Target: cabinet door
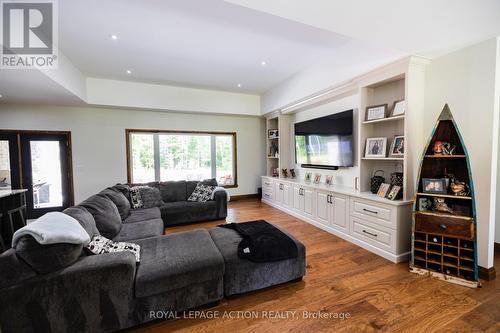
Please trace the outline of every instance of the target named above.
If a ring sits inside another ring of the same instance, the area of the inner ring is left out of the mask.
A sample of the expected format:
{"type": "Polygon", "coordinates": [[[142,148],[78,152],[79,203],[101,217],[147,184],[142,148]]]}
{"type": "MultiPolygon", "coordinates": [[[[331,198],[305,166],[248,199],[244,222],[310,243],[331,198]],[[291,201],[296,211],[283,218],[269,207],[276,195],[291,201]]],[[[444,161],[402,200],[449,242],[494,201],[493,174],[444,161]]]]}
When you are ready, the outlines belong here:
{"type": "Polygon", "coordinates": [[[322,192],[317,191],[319,192],[316,192],[316,217],[318,221],[319,222],[328,225],[329,223],[330,204],[328,202],[328,198],[329,194],[322,192]]]}
{"type": "Polygon", "coordinates": [[[303,205],[302,210],[305,214],[312,216],[314,213],[313,208],[315,207],[313,206],[314,198],[313,200],[314,194],[313,190],[308,189],[304,189],[303,191],[302,200],[303,205]]]}
{"type": "Polygon", "coordinates": [[[292,206],[292,190],[290,185],[288,184],[283,184],[283,191],[282,189],[283,195],[283,204],[290,207],[292,206]]]}
{"type": "Polygon", "coordinates": [[[275,182],[275,201],[277,201],[279,203],[283,203],[283,190],[281,189],[283,184],[279,182],[275,182]]]}
{"type": "Polygon", "coordinates": [[[342,231],[347,232],[349,231],[349,226],[347,212],[347,197],[333,195],[332,200],[333,204],[331,204],[332,208],[331,220],[330,221],[332,226],[342,230],[342,231]]]}
{"type": "Polygon", "coordinates": [[[300,195],[301,191],[301,188],[297,186],[294,186],[293,189],[293,208],[296,210],[301,211],[301,207],[302,195],[300,195]]]}

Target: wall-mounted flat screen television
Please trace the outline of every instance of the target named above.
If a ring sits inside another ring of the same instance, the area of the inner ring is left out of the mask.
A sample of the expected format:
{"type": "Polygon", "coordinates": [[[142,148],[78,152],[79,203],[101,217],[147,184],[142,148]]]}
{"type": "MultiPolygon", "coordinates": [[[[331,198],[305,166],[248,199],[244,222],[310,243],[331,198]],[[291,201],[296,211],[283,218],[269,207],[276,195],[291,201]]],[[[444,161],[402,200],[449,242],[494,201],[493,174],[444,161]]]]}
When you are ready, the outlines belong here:
{"type": "Polygon", "coordinates": [[[296,123],[295,128],[296,163],[303,167],[318,168],[327,168],[350,167],[354,165],[353,120],[353,110],[350,110],[302,122],[296,123]]]}

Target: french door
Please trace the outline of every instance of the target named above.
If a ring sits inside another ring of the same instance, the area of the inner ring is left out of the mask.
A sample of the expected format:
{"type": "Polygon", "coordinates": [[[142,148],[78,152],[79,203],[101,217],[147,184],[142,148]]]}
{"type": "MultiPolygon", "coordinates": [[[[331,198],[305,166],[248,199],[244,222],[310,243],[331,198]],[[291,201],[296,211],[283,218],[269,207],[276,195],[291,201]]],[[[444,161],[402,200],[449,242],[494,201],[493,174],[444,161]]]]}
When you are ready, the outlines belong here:
{"type": "Polygon", "coordinates": [[[28,218],[36,218],[48,212],[62,210],[73,204],[73,194],[71,160],[71,132],[5,131],[0,131],[0,180],[5,179],[3,186],[9,186],[15,189],[27,189],[26,201],[28,218]],[[8,166],[10,170],[4,170],[8,166]],[[2,171],[5,176],[2,178],[2,171]]]}

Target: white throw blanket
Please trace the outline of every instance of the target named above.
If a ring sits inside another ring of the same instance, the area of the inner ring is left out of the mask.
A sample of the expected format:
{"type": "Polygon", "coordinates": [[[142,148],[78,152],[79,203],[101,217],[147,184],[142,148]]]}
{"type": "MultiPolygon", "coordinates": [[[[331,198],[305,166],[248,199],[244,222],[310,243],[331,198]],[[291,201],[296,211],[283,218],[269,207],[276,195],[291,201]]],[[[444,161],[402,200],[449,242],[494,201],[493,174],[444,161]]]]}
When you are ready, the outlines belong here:
{"type": "Polygon", "coordinates": [[[14,249],[18,241],[22,236],[31,235],[40,244],[51,244],[60,243],[81,244],[85,245],[90,242],[90,238],[85,230],[76,219],[63,213],[57,212],[51,212],[44,215],[35,221],[16,231],[13,236],[12,242],[12,246],[14,249]]]}
{"type": "Polygon", "coordinates": [[[230,200],[230,196],[227,190],[223,187],[215,187],[214,191],[212,193],[211,200],[214,200],[215,194],[216,192],[221,191],[222,191],[226,192],[227,198],[228,203],[230,200]]]}

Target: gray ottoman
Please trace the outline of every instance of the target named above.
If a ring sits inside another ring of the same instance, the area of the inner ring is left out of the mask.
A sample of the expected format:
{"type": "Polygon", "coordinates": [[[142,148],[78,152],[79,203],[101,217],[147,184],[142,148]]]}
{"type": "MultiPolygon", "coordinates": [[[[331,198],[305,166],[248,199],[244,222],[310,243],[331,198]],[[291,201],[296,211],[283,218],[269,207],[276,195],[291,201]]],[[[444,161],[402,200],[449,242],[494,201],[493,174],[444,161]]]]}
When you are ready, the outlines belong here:
{"type": "Polygon", "coordinates": [[[230,229],[217,227],[209,230],[210,235],[223,257],[225,265],[224,282],[224,296],[232,296],[264,288],[302,278],[305,274],[305,246],[283,230],[280,229],[293,239],[297,245],[298,251],[298,258],[262,263],[257,263],[244,259],[240,259],[237,254],[237,248],[241,238],[237,232],[230,229]]]}

